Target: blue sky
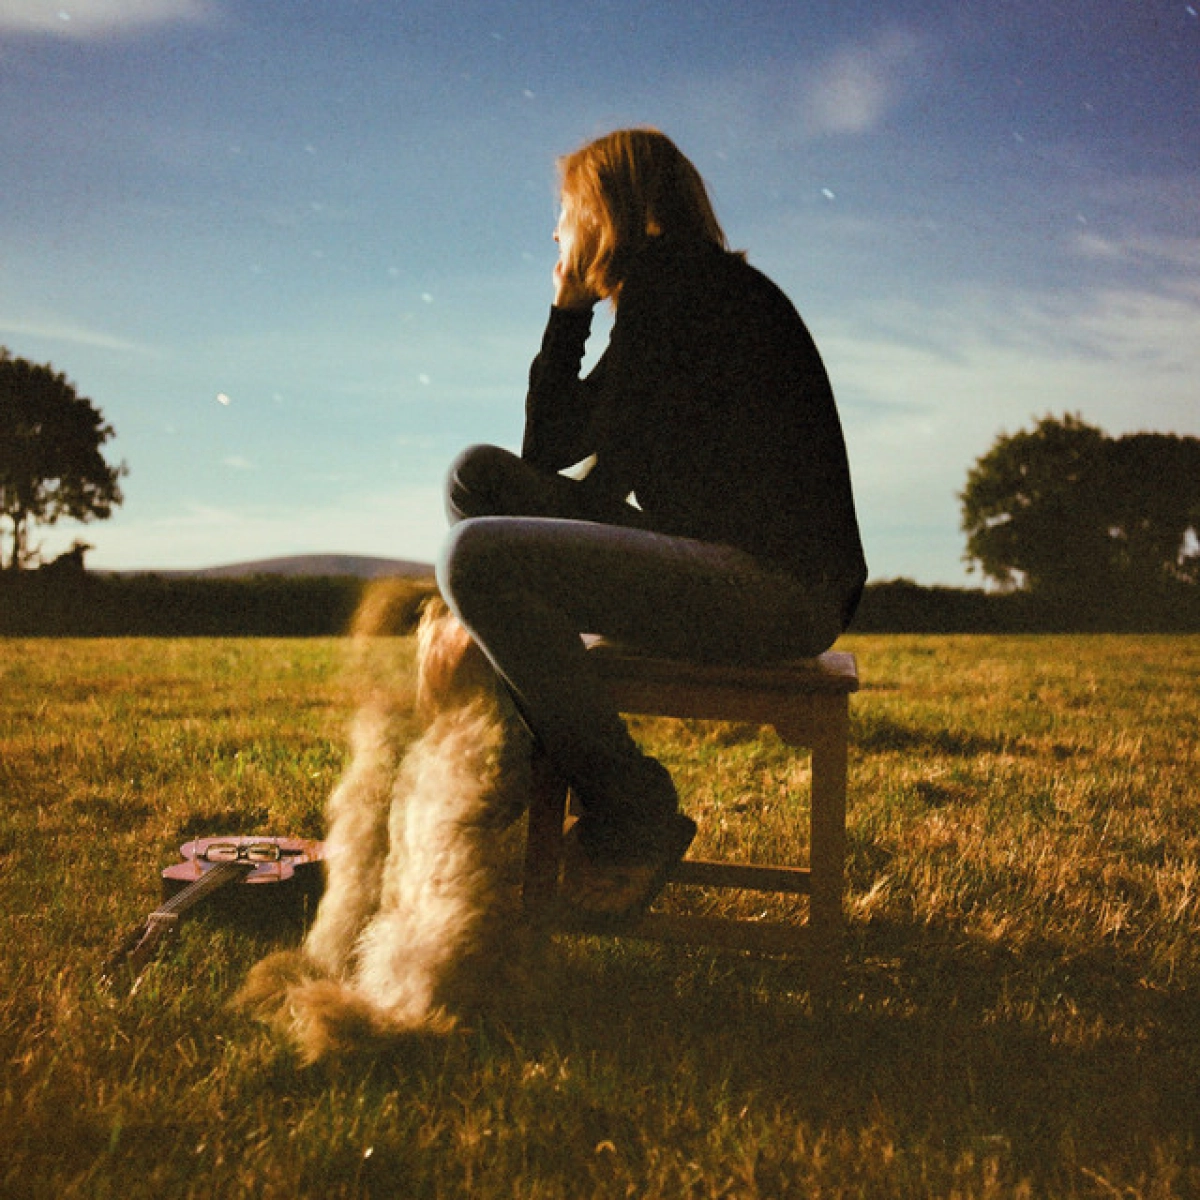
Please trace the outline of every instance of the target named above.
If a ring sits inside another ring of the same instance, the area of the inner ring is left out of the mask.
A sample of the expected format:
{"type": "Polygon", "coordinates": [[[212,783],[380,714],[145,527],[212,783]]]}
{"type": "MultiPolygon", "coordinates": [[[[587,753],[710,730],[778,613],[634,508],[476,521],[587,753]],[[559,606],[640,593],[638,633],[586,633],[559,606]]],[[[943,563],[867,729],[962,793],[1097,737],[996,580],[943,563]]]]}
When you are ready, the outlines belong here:
{"type": "Polygon", "coordinates": [[[110,521],[47,531],[48,553],[85,536],[94,568],[189,568],[290,553],[335,552],[433,559],[444,531],[440,495],[446,463],[470,441],[519,444],[525,379],[549,306],[556,155],[617,125],[655,124],[673,136],[706,176],[730,239],[788,291],[817,337],[839,397],[872,577],[967,585],[957,497],[970,466],[997,438],[1049,413],[1075,412],[1113,434],[1139,429],[1200,434],[1200,0],[1072,0],[813,2],[395,3],[361,0],[0,0],[0,344],[64,372],[117,428],[109,456],[129,463],[125,504],[110,521]]]}

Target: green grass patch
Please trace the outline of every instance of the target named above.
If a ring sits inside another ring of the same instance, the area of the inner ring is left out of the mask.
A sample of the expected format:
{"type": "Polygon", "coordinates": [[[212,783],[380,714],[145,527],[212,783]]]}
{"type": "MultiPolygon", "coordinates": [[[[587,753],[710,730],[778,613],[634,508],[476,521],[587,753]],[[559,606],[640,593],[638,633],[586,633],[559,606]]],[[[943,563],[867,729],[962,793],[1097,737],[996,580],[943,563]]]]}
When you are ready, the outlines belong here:
{"type": "MultiPolygon", "coordinates": [[[[197,915],[129,999],[114,998],[96,986],[100,967],[122,933],[157,901],[158,874],[188,837],[230,831],[321,836],[323,805],[345,761],[345,730],[359,682],[339,640],[0,640],[0,1052],[0,1196],[404,1197],[1185,1196],[1200,1194],[1200,762],[1200,637],[942,637],[858,635],[844,642],[858,654],[864,688],[853,700],[847,956],[833,1010],[815,1010],[799,963],[587,937],[556,942],[554,974],[539,1002],[441,1041],[362,1062],[307,1069],[226,1003],[255,959],[301,937],[299,921],[272,927],[197,915]]],[[[697,854],[794,858],[809,764],[770,733],[736,726],[638,720],[638,735],[671,766],[701,827],[697,854]]],[[[665,901],[748,915],[773,907],[761,898],[681,893],[665,901]]],[[[387,645],[383,678],[406,679],[413,645],[404,638],[387,645]]]]}

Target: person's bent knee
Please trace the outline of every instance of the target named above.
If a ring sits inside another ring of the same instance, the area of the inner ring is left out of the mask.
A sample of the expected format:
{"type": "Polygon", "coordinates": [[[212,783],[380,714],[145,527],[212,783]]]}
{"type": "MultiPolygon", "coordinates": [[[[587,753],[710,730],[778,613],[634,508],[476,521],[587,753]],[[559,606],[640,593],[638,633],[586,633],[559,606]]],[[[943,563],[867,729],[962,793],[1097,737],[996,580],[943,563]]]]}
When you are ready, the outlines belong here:
{"type": "Polygon", "coordinates": [[[497,469],[502,469],[515,457],[511,451],[491,444],[482,443],[468,446],[459,453],[452,462],[448,473],[451,479],[459,477],[469,480],[473,480],[479,477],[490,478],[497,469]]]}
{"type": "Polygon", "coordinates": [[[495,509],[499,483],[511,473],[515,455],[503,448],[488,444],[477,444],[465,448],[453,461],[448,471],[445,491],[447,514],[452,522],[484,514],[495,509]]]}
{"type": "Polygon", "coordinates": [[[486,517],[464,519],[453,526],[446,537],[436,569],[438,585],[445,601],[462,617],[464,607],[470,608],[472,598],[496,584],[495,519],[486,517]]]}

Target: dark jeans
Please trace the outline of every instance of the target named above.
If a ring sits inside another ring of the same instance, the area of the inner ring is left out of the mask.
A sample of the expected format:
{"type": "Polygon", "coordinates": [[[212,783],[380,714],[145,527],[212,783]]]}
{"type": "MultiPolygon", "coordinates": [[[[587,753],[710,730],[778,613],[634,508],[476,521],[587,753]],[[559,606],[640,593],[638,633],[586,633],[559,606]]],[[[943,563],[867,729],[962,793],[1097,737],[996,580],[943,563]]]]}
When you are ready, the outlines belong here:
{"type": "Polygon", "coordinates": [[[642,754],[589,665],[581,634],[593,633],[667,656],[707,661],[748,662],[813,655],[827,648],[841,631],[840,598],[815,594],[790,576],[765,568],[742,550],[616,524],[624,510],[635,520],[637,511],[624,504],[599,515],[588,504],[586,486],[564,476],[537,471],[509,451],[479,445],[464,452],[451,468],[446,499],[452,527],[437,571],[442,594],[506,683],[524,719],[580,800],[586,825],[598,830],[651,824],[678,805],[675,791],[663,767],[642,754]]]}

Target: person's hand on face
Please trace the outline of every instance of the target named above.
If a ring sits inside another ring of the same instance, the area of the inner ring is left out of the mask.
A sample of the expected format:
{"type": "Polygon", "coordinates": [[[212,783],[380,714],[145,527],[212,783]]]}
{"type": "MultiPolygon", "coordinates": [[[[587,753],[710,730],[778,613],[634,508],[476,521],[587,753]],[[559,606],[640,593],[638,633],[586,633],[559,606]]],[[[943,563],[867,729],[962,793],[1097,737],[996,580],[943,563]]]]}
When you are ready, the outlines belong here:
{"type": "Polygon", "coordinates": [[[582,309],[594,307],[599,298],[579,276],[574,264],[578,262],[577,247],[581,237],[580,223],[568,206],[564,205],[554,232],[554,239],[559,247],[559,257],[553,271],[554,291],[554,305],[559,308],[582,309]]]}

